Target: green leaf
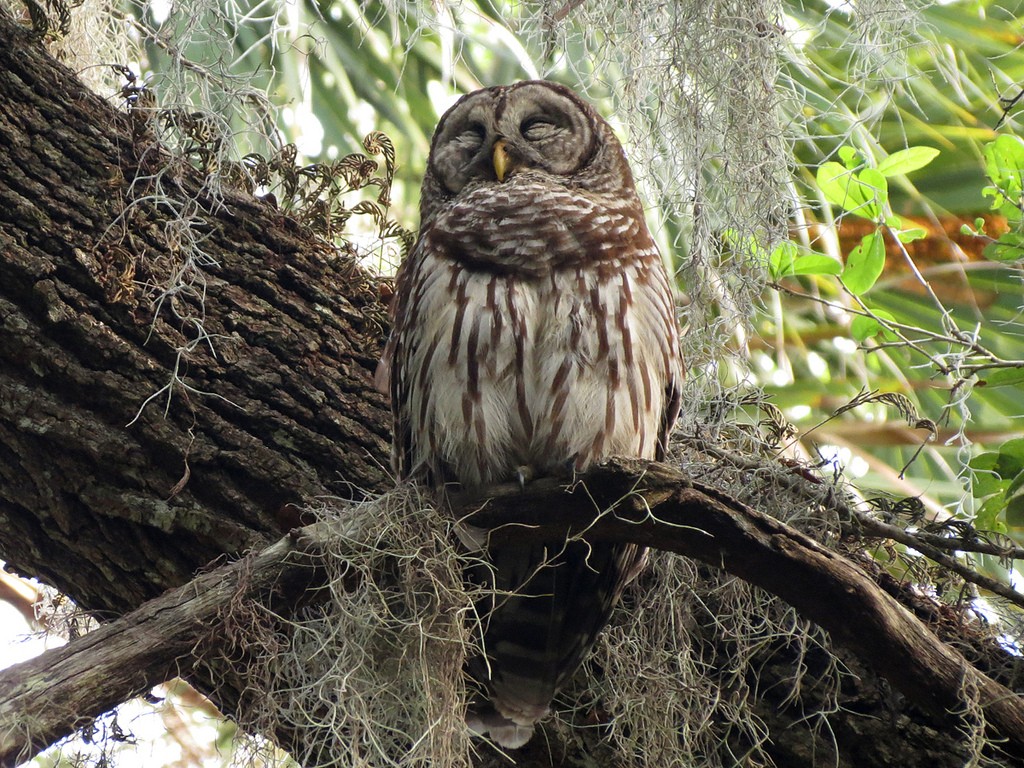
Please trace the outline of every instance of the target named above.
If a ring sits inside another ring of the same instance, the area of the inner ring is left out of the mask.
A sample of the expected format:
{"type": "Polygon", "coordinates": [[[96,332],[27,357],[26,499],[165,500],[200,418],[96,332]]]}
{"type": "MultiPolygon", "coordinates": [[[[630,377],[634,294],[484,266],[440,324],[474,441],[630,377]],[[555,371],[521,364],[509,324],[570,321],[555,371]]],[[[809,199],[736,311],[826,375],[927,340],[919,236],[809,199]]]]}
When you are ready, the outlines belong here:
{"type": "Polygon", "coordinates": [[[938,149],[922,146],[915,146],[893,153],[878,164],[877,171],[887,177],[906,174],[924,167],[931,163],[940,153],[938,149]]]}
{"type": "Polygon", "coordinates": [[[993,183],[1011,198],[1019,198],[1022,191],[1022,175],[1024,175],[1024,141],[1013,135],[1001,135],[985,146],[983,150],[986,163],[986,173],[993,183]]]}
{"type": "Polygon", "coordinates": [[[895,317],[889,311],[881,309],[871,309],[876,317],[857,315],[851,322],[850,331],[853,338],[860,343],[881,333],[888,341],[897,338],[879,320],[895,322],[895,317]]]}
{"type": "Polygon", "coordinates": [[[804,275],[840,275],[843,269],[843,265],[835,259],[821,253],[815,252],[800,253],[800,247],[792,241],[784,241],[775,247],[769,256],[769,272],[772,278],[777,280],[787,276],[804,275]]]}
{"type": "MultiPolygon", "coordinates": [[[[1001,494],[987,499],[977,510],[975,518],[976,527],[980,530],[1006,533],[1007,527],[1003,519],[1004,507],[1004,499],[1001,494]]],[[[980,497],[988,494],[976,494],[980,497]]]]}
{"type": "Polygon", "coordinates": [[[777,280],[787,276],[795,274],[794,269],[794,265],[798,252],[797,245],[791,241],[787,240],[779,243],[771,252],[769,258],[769,274],[773,280],[777,280]]]}
{"type": "Polygon", "coordinates": [[[998,451],[988,451],[977,455],[970,459],[968,465],[973,469],[977,471],[993,471],[998,463],[999,455],[998,451]]]}
{"type": "Polygon", "coordinates": [[[823,254],[813,252],[798,256],[792,264],[792,275],[838,275],[843,272],[843,265],[835,259],[823,254]]]}
{"type": "Polygon", "coordinates": [[[1021,470],[1010,482],[1005,492],[1006,516],[1007,524],[1016,527],[1024,527],[1024,470],[1021,470]]]}
{"type": "Polygon", "coordinates": [[[992,498],[985,502],[985,508],[998,503],[1000,512],[1004,511],[1007,522],[1015,527],[1024,527],[1024,438],[1016,438],[1007,441],[1000,446],[998,452],[987,452],[974,457],[969,464],[974,471],[972,491],[975,497],[980,498],[994,494],[992,498]]]}
{"type": "Polygon", "coordinates": [[[996,241],[988,244],[983,250],[983,255],[988,259],[1001,262],[1010,262],[1024,259],[1024,234],[1009,232],[1003,235],[996,241]]]}
{"type": "Polygon", "coordinates": [[[1001,478],[996,471],[999,460],[999,452],[991,451],[979,454],[970,460],[969,465],[974,471],[971,491],[976,498],[982,498],[991,494],[1001,493],[1009,483],[1001,478]]]}
{"type": "Polygon", "coordinates": [[[882,207],[888,202],[888,185],[886,177],[876,169],[866,168],[857,175],[856,182],[862,187],[861,191],[865,198],[865,210],[861,215],[874,220],[880,219],[882,212],[882,207]]]}
{"type": "Polygon", "coordinates": [[[910,243],[923,238],[927,237],[927,231],[922,228],[911,228],[896,233],[899,240],[904,243],[910,243]]]}
{"type": "Polygon", "coordinates": [[[1022,213],[1020,205],[1012,202],[1004,198],[998,207],[999,213],[1006,217],[1008,224],[1013,227],[1021,222],[1022,218],[1022,213]]]}
{"type": "Polygon", "coordinates": [[[843,165],[835,162],[826,162],[819,166],[816,175],[816,181],[826,199],[833,204],[845,207],[845,202],[848,196],[847,190],[853,173],[843,165]]]}
{"type": "Polygon", "coordinates": [[[1007,488],[1006,493],[1007,497],[1009,497],[1020,494],[1024,488],[1024,468],[1010,482],[1007,488]]]}
{"type": "Polygon", "coordinates": [[[999,448],[997,461],[994,470],[1004,479],[1012,479],[1024,470],[1024,438],[1014,438],[1003,443],[999,448]]]}
{"type": "Polygon", "coordinates": [[[863,316],[857,316],[852,320],[850,328],[851,336],[859,342],[863,342],[881,332],[883,327],[878,321],[871,317],[863,316]]]}
{"type": "Polygon", "coordinates": [[[877,230],[864,236],[860,244],[854,248],[847,258],[846,266],[842,273],[841,279],[848,290],[855,295],[861,295],[871,288],[881,274],[885,264],[885,251],[883,238],[877,230]]]}
{"type": "Polygon", "coordinates": [[[1011,369],[1000,369],[987,374],[980,384],[987,387],[992,388],[1024,384],[1024,369],[1016,368],[1011,369]]]}
{"type": "Polygon", "coordinates": [[[846,168],[853,170],[857,168],[862,162],[858,153],[852,146],[844,145],[838,149],[838,154],[846,168]]]}
{"type": "Polygon", "coordinates": [[[875,169],[867,168],[855,174],[838,163],[830,162],[820,165],[816,177],[819,187],[829,202],[859,216],[875,221],[881,217],[882,207],[888,199],[888,190],[886,178],[875,169]]]}
{"type": "Polygon", "coordinates": [[[986,186],[982,188],[981,193],[983,197],[992,197],[991,209],[998,209],[999,206],[1005,203],[1006,199],[1001,193],[997,187],[993,186],[986,186]]]}
{"type": "Polygon", "coordinates": [[[1009,491],[1006,495],[1006,512],[1005,517],[1007,525],[1014,528],[1020,528],[1024,527],[1024,489],[1019,489],[1014,493],[1009,491]]]}

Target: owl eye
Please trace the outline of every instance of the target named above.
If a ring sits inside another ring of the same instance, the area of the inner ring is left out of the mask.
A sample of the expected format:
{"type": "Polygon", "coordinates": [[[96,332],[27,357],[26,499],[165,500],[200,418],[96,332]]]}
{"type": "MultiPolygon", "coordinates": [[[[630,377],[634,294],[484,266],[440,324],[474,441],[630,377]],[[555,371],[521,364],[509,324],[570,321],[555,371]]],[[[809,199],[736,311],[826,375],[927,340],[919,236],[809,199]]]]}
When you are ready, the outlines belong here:
{"type": "Polygon", "coordinates": [[[471,147],[475,147],[482,144],[486,134],[485,128],[481,124],[474,123],[469,125],[456,136],[455,141],[464,146],[471,147]]]}
{"type": "Polygon", "coordinates": [[[561,126],[546,118],[542,117],[533,117],[523,121],[520,126],[520,133],[527,140],[532,142],[541,141],[552,137],[561,130],[561,126]]]}

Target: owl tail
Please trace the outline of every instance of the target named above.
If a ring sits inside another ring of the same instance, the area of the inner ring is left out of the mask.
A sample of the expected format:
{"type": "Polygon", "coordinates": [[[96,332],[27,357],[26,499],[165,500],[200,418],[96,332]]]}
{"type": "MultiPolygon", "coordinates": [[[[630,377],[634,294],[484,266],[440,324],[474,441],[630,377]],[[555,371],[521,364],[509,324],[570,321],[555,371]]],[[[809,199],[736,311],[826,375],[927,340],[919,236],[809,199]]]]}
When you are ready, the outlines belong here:
{"type": "Polygon", "coordinates": [[[643,561],[644,551],[632,545],[596,544],[579,541],[535,543],[490,549],[490,566],[476,565],[466,574],[470,580],[493,587],[494,594],[477,607],[484,621],[484,656],[469,661],[469,671],[490,701],[471,708],[466,722],[475,732],[487,734],[504,748],[522,747],[532,736],[535,723],[547,715],[555,693],[577,670],[593,646],[598,632],[605,626],[625,584],[634,577],[643,561]]]}
{"type": "Polygon", "coordinates": [[[519,724],[506,717],[490,706],[484,705],[478,709],[470,711],[466,717],[467,726],[476,734],[488,737],[501,747],[508,749],[517,749],[527,744],[531,738],[535,729],[535,722],[547,714],[547,709],[538,715],[536,719],[524,724],[519,724]]]}

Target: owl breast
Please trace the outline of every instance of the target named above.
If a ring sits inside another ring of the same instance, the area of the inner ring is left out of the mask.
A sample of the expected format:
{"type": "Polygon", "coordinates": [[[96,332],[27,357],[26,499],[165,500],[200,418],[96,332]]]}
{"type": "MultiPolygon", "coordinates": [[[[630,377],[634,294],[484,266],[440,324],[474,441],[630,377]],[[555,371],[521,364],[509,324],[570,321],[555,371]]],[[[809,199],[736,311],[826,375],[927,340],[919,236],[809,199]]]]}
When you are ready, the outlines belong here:
{"type": "Polygon", "coordinates": [[[470,487],[510,479],[517,468],[527,467],[537,474],[561,473],[613,454],[655,458],[666,408],[666,383],[673,378],[676,343],[670,290],[656,249],[649,238],[637,248],[639,229],[631,211],[617,212],[614,207],[580,205],[578,194],[569,214],[542,225],[516,198],[525,190],[536,201],[542,190],[509,186],[499,199],[490,191],[486,204],[471,199],[440,216],[421,242],[425,245],[411,291],[419,325],[414,346],[407,351],[410,370],[421,374],[408,388],[411,431],[428,438],[415,441],[411,465],[427,468],[436,478],[470,487]],[[613,246],[614,242],[630,242],[628,259],[613,246]]]}

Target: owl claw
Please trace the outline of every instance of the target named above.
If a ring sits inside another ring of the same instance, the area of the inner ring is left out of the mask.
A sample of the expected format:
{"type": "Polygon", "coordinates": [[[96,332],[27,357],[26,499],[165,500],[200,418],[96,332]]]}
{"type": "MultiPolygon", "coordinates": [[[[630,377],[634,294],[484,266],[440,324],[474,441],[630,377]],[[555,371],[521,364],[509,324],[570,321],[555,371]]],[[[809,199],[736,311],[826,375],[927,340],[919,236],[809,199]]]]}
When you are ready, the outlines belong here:
{"type": "Polygon", "coordinates": [[[522,465],[516,468],[515,473],[516,482],[519,484],[521,490],[525,490],[525,485],[531,482],[534,476],[534,471],[530,466],[522,465]]]}

